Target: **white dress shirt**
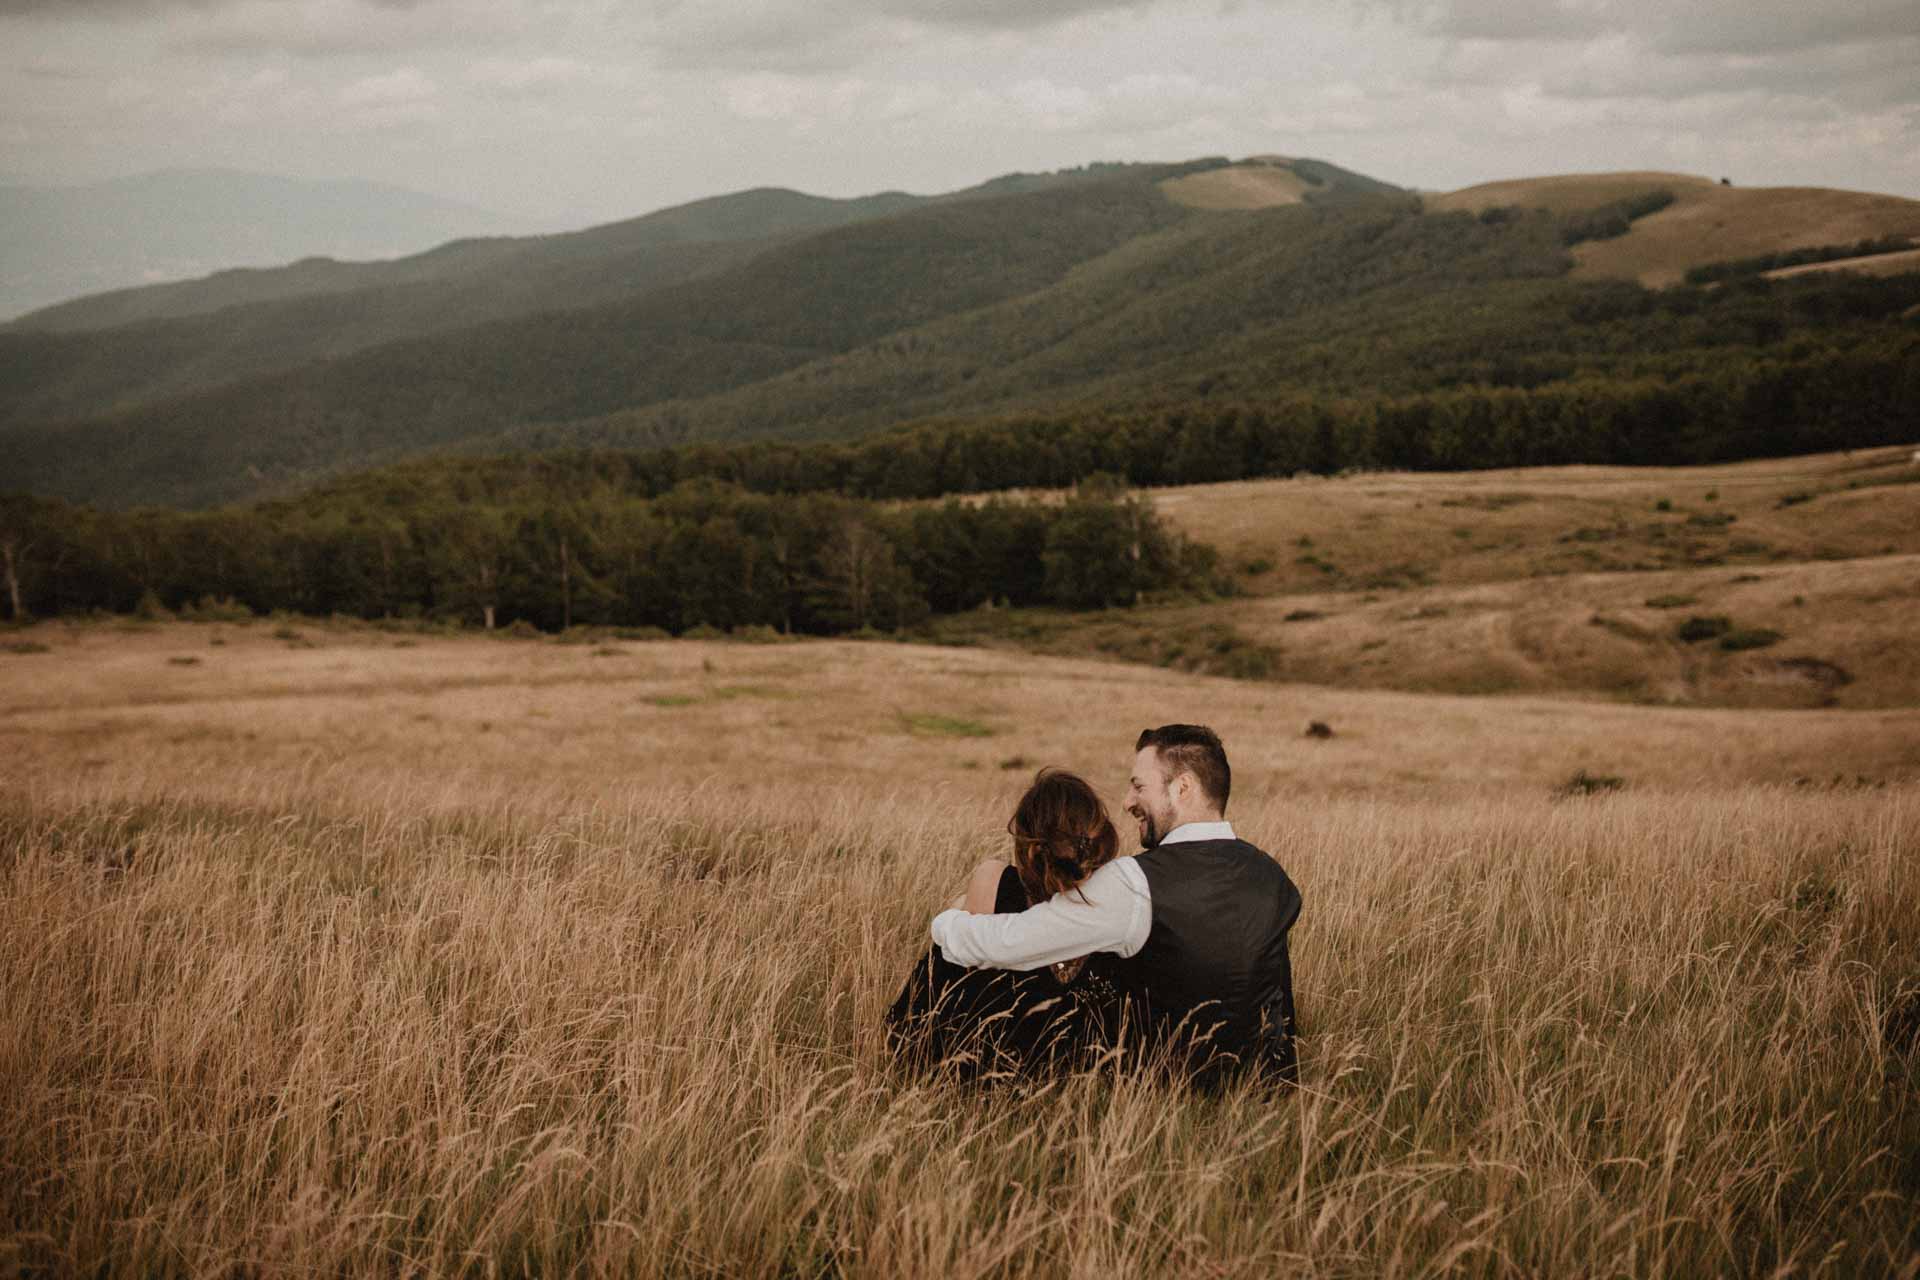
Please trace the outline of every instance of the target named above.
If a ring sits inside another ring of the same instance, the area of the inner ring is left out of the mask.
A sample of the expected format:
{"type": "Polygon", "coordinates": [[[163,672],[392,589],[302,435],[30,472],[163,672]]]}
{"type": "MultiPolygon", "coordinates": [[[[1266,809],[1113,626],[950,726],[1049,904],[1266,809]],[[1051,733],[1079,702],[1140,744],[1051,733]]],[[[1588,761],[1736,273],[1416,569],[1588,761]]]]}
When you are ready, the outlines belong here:
{"type": "MultiPolygon", "coordinates": [[[[1139,952],[1151,932],[1151,897],[1146,876],[1130,855],[1112,859],[1082,883],[1020,913],[977,915],[956,908],[939,913],[932,921],[930,934],[947,960],[966,967],[1030,970],[1100,952],[1111,952],[1126,958],[1139,952]]],[[[1165,835],[1160,844],[1236,838],[1230,822],[1187,822],[1165,835]]]]}

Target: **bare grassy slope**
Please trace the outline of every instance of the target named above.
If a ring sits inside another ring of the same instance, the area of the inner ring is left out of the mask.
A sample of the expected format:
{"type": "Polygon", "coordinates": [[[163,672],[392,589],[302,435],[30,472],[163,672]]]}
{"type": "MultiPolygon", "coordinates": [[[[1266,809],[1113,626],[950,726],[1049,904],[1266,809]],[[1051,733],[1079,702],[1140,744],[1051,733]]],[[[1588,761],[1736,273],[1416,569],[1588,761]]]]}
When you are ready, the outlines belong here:
{"type": "Polygon", "coordinates": [[[1672,206],[1636,221],[1628,235],[1576,245],[1575,279],[1634,279],[1653,287],[1678,283],[1690,267],[1794,248],[1844,244],[1891,235],[1920,235],[1920,201],[1886,195],[1819,188],[1724,187],[1704,177],[1655,171],[1569,175],[1488,183],[1427,199],[1429,209],[1473,211],[1507,204],[1574,212],[1653,190],[1670,189],[1677,198],[1672,206]]]}
{"type": "Polygon", "coordinates": [[[1528,208],[1543,208],[1558,213],[1576,213],[1659,189],[1671,189],[1679,199],[1690,198],[1714,186],[1713,180],[1696,175],[1656,171],[1615,172],[1559,175],[1496,181],[1425,197],[1425,208],[1437,212],[1460,211],[1478,213],[1486,209],[1516,205],[1528,208]]]}
{"type": "Polygon", "coordinates": [[[1130,667],[898,646],[559,645],[315,630],[291,638],[249,628],[34,629],[49,653],[0,654],[0,749],[10,784],[0,804],[0,1250],[11,1268],[67,1274],[477,1274],[1475,1276],[1782,1273],[1915,1275],[1920,1214],[1920,889],[1916,791],[1754,788],[1807,762],[1874,770],[1912,717],[1763,715],[1263,689],[1130,667]],[[1003,819],[1033,762],[1071,764],[1116,796],[1134,730],[1174,715],[1214,721],[1235,755],[1235,822],[1283,860],[1308,897],[1293,947],[1306,1036],[1299,1092],[1200,1100],[1135,1077],[985,1093],[891,1072],[878,1022],[936,904],[975,858],[1004,844],[1003,819]],[[1634,762],[1627,793],[1555,803],[1544,786],[1570,764],[1608,765],[1634,762]],[[1324,709],[1354,731],[1326,744],[1297,740],[1297,716],[1324,709]]]}
{"type": "Polygon", "coordinates": [[[1158,188],[1176,203],[1203,210],[1254,209],[1301,203],[1311,187],[1290,169],[1273,162],[1250,162],[1229,167],[1162,181],[1158,188]]]}
{"type": "Polygon", "coordinates": [[[1684,469],[1580,467],[1463,474],[1392,474],[1250,482],[1158,491],[1155,506],[1186,532],[1220,547],[1259,599],[1172,611],[1150,624],[1171,631],[1220,621],[1280,650],[1280,676],[1315,683],[1460,691],[1576,691],[1725,706],[1920,706],[1920,654],[1910,641],[1920,606],[1920,473],[1906,448],[1684,469]],[[1674,638],[1676,625],[1693,615],[1726,616],[1735,627],[1781,633],[1772,645],[1740,652],[1674,638]]]}

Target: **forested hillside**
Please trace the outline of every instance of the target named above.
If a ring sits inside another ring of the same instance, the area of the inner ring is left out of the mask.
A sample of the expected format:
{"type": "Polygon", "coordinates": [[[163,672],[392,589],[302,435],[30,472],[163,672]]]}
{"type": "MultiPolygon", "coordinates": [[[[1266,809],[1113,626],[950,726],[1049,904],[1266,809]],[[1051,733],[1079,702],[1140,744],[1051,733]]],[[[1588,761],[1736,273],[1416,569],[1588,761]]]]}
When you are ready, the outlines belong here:
{"type": "Polygon", "coordinates": [[[458,241],[393,261],[345,262],[313,257],[282,268],[231,270],[196,280],[104,293],[35,312],[0,330],[0,370],[16,366],[25,377],[0,378],[0,423],[61,421],[120,411],[391,343],[474,328],[489,322],[632,302],[666,286],[713,275],[796,238],[928,205],[1065,188],[1138,170],[1144,181],[1168,172],[1165,166],[1105,166],[1040,175],[1014,175],[935,198],[892,192],[852,199],[827,199],[788,190],[756,189],[694,202],[570,234],[458,241]]]}
{"type": "MultiPolygon", "coordinates": [[[[1181,219],[1185,212],[1155,190],[1148,175],[938,204],[784,243],[729,271],[649,292],[632,302],[534,316],[403,342],[88,422],[14,425],[0,438],[19,461],[26,488],[74,497],[200,503],[238,496],[270,481],[306,477],[523,423],[596,417],[626,406],[729,389],[948,315],[1042,289],[1076,265],[1181,219]]],[[[67,338],[17,336],[0,369],[0,403],[17,403],[59,373],[67,338]]]]}
{"type": "MultiPolygon", "coordinates": [[[[1590,186],[1591,208],[1561,190],[1552,209],[1482,202],[1451,211],[1315,161],[1204,162],[1011,177],[968,194],[807,234],[721,240],[832,213],[778,192],[557,240],[517,296],[501,263],[459,278],[286,300],[86,334],[0,336],[0,436],[15,488],[89,502],[200,505],[294,490],[332,475],[428,452],[667,448],[762,440],[821,441],[821,449],[683,454],[664,471],[719,475],[768,492],[829,489],[887,497],[1070,482],[1101,469],[1151,484],[1363,466],[1478,467],[1557,461],[1702,461],[1903,439],[1916,376],[1920,276],[1769,278],[1705,268],[1696,283],[1662,289],[1568,274],[1587,245],[1625,243],[1674,212],[1675,193],[1631,175],[1590,186]],[[624,301],[532,314],[400,341],[93,418],[44,418],[40,405],[64,386],[159,385],[247,349],[282,352],[369,324],[375,295],[422,324],[446,289],[473,288],[503,307],[564,275],[569,252],[583,278],[610,272],[605,245],[651,238],[632,260],[659,274],[624,301]],[[1167,196],[1198,178],[1286,187],[1277,207],[1197,209],[1167,196]],[[826,444],[906,429],[872,448],[826,444]],[[338,327],[308,323],[331,307],[338,327]]],[[[479,245],[446,249],[451,259],[491,252],[479,245]]]]}

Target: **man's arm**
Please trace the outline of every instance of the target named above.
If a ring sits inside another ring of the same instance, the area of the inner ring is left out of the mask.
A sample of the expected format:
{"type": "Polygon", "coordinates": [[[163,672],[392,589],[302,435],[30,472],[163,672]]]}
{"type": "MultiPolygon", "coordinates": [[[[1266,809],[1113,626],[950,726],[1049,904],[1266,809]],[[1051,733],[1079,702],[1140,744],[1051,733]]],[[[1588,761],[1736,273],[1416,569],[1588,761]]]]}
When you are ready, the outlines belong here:
{"type": "Polygon", "coordinates": [[[1118,858],[1097,871],[1083,885],[1016,914],[978,915],[950,909],[934,917],[930,933],[946,959],[962,966],[1028,970],[1104,951],[1130,957],[1144,944],[1152,922],[1146,878],[1130,858],[1118,858]]]}

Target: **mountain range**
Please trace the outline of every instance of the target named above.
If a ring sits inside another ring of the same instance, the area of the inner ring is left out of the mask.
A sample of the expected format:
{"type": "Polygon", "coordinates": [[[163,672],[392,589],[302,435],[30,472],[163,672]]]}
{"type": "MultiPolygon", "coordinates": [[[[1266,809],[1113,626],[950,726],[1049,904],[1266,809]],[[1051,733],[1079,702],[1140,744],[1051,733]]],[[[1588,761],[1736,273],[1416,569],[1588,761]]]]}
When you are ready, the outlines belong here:
{"type": "Polygon", "coordinates": [[[1897,291],[1839,306],[1832,278],[1713,291],[1675,283],[1689,266],[1821,246],[1843,267],[1895,270],[1920,229],[1920,202],[1846,192],[1734,189],[1680,174],[1538,179],[1427,198],[1320,161],[1271,156],[1018,174],[938,197],[888,193],[845,201],[761,188],[564,235],[456,240],[425,253],[379,262],[315,260],[91,297],[35,312],[0,330],[0,450],[14,487],[86,501],[202,505],[284,492],[328,475],[417,453],[857,436],[913,422],[982,420],[1009,413],[1270,400],[1280,395],[1390,396],[1464,385],[1527,386],[1582,377],[1671,378],[1715,362],[1911,335],[1897,291]],[[1652,286],[1673,286],[1697,303],[1651,306],[1652,286]]]}
{"type": "Polygon", "coordinates": [[[387,258],[424,249],[458,237],[505,235],[538,229],[532,222],[385,184],[350,180],[306,180],[225,170],[166,170],[94,183],[60,186],[0,182],[0,317],[12,317],[81,296],[201,276],[217,269],[276,266],[318,254],[338,258],[387,258]]]}

